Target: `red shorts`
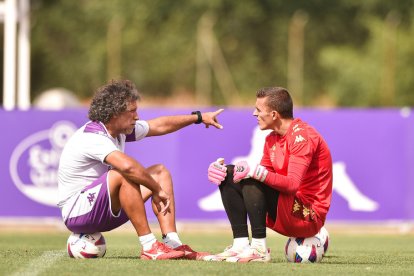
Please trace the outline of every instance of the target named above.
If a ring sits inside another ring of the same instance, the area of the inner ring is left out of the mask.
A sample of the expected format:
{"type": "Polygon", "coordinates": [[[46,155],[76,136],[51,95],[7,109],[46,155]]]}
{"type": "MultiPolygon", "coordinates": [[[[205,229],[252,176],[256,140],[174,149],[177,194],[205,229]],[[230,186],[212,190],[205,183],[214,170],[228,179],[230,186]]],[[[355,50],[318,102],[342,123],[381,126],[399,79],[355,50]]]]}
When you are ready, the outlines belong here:
{"type": "Polygon", "coordinates": [[[266,226],[271,229],[283,235],[290,237],[311,237],[318,233],[320,229],[324,224],[324,219],[321,219],[315,212],[310,205],[304,204],[296,197],[293,195],[288,195],[280,193],[279,196],[277,210],[276,223],[268,215],[266,221],[266,226]]]}

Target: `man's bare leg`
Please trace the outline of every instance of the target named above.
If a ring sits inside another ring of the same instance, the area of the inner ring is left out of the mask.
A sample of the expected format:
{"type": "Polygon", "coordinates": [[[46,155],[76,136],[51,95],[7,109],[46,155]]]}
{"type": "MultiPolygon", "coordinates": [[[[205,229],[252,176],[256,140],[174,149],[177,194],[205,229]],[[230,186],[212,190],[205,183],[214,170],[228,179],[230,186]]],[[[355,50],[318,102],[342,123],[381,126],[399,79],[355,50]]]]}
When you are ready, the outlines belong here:
{"type": "Polygon", "coordinates": [[[182,258],[186,252],[173,250],[162,243],[157,241],[155,236],[150,230],[145,210],[144,199],[141,190],[141,186],[129,182],[116,171],[112,170],[108,174],[109,189],[111,198],[111,208],[114,213],[118,213],[121,208],[125,211],[127,215],[134,227],[139,237],[139,240],[143,248],[143,249],[139,258],[147,260],[170,259],[182,258]]]}
{"type": "Polygon", "coordinates": [[[114,170],[108,171],[108,182],[111,199],[111,207],[113,213],[118,213],[121,208],[124,210],[131,222],[137,232],[138,236],[142,236],[151,233],[146,214],[143,197],[139,186],[128,182],[122,175],[114,170]]]}
{"type": "MultiPolygon", "coordinates": [[[[170,172],[163,165],[159,164],[158,165],[154,165],[147,168],[147,171],[170,197],[170,202],[169,211],[165,214],[159,213],[154,204],[152,204],[153,210],[159,222],[162,234],[166,234],[172,232],[176,232],[175,213],[175,203],[173,187],[172,178],[170,172]]],[[[150,190],[145,187],[141,187],[142,195],[145,202],[151,197],[152,193],[150,190]]]]}

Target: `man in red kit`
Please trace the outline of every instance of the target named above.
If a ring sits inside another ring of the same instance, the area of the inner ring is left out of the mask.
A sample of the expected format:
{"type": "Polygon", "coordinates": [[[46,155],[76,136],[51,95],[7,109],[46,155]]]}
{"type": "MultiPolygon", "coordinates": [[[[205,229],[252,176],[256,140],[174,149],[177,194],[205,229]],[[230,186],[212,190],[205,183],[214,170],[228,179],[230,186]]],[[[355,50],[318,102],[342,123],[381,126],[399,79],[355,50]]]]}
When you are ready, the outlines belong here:
{"type": "Polygon", "coordinates": [[[327,144],[320,134],[312,127],[298,118],[293,118],[293,103],[288,91],[280,87],[271,87],[258,90],[254,114],[261,130],[273,130],[266,138],[263,154],[260,164],[250,164],[246,161],[241,161],[233,165],[225,165],[222,159],[210,164],[208,171],[208,179],[219,186],[224,207],[232,227],[233,237],[233,245],[227,248],[224,252],[210,257],[211,260],[224,260],[232,262],[242,262],[257,261],[266,262],[270,261],[270,253],[266,244],[266,227],[286,236],[293,237],[311,237],[318,233],[323,226],[330,206],[332,191],[332,158],[327,144]],[[247,217],[251,223],[252,240],[249,244],[247,217]]]}

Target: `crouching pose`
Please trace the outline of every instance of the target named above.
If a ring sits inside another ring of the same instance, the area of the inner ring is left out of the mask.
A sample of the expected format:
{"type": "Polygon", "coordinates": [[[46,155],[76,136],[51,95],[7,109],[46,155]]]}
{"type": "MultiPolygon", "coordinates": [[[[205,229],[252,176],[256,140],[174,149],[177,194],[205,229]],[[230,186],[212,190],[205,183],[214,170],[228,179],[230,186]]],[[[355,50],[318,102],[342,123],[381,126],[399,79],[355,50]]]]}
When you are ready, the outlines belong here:
{"type": "Polygon", "coordinates": [[[208,253],[197,252],[182,243],[177,233],[175,221],[175,207],[172,178],[168,170],[161,163],[146,168],[133,158],[124,153],[126,142],[138,141],[146,137],[168,134],[195,123],[222,128],[215,118],[224,110],[202,113],[198,111],[188,115],[166,116],[146,121],[140,120],[137,111],[138,93],[133,83],[125,80],[111,82],[98,89],[92,101],[89,111],[89,121],[74,133],[65,146],[61,156],[58,173],[59,204],[66,227],[76,233],[89,233],[109,231],[118,227],[130,220],[142,246],[141,259],[173,259],[177,258],[200,259],[208,253]],[[147,220],[144,203],[150,198],[163,235],[163,242],[159,242],[151,231],[147,220]]]}
{"type": "Polygon", "coordinates": [[[234,240],[232,245],[219,254],[208,257],[212,260],[222,260],[243,262],[254,261],[270,262],[270,252],[266,244],[266,227],[286,236],[295,237],[308,237],[316,235],[324,224],[330,205],[332,190],[332,161],[330,151],[322,136],[312,127],[298,118],[293,118],[293,103],[291,97],[286,89],[277,87],[258,89],[254,115],[257,119],[260,130],[273,130],[266,138],[262,158],[260,164],[250,164],[246,161],[241,161],[233,165],[225,165],[221,159],[210,164],[208,171],[208,179],[219,186],[224,207],[231,225],[234,240]],[[247,221],[248,216],[251,225],[252,239],[250,244],[247,221]]]}

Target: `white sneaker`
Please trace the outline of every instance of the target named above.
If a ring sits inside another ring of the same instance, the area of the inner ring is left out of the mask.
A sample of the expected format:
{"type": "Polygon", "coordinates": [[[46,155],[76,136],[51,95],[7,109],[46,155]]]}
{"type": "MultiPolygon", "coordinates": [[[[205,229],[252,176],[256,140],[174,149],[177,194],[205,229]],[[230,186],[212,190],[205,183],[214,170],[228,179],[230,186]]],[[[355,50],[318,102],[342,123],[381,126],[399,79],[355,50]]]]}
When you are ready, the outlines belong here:
{"type": "Polygon", "coordinates": [[[247,249],[246,249],[241,253],[234,257],[228,258],[225,260],[228,262],[238,262],[242,263],[251,262],[270,262],[271,260],[270,250],[269,248],[266,250],[262,250],[258,248],[249,248],[247,249]]]}
{"type": "Polygon", "coordinates": [[[236,257],[243,252],[244,252],[245,248],[234,248],[231,246],[227,246],[223,252],[215,255],[210,255],[203,257],[203,260],[206,261],[222,261],[227,260],[227,259],[236,257]]]}

